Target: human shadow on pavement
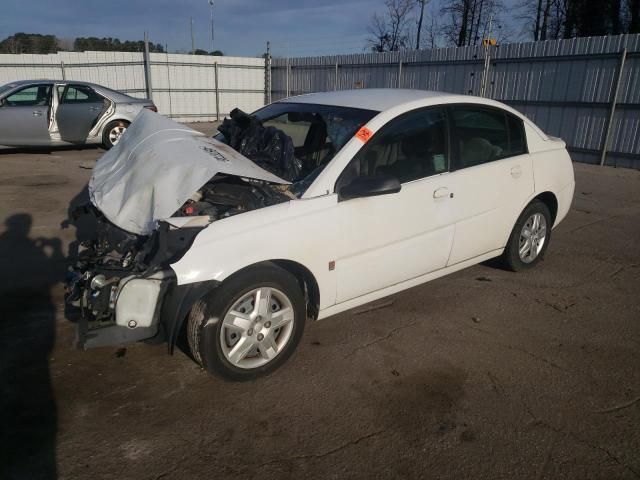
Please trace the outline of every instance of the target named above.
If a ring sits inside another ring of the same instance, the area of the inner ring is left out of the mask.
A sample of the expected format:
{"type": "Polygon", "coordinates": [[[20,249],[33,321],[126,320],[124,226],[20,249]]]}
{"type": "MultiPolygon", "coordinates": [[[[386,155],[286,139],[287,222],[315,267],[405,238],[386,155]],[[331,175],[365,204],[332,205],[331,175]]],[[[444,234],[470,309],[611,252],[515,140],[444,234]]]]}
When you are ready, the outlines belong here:
{"type": "Polygon", "coordinates": [[[56,479],[55,447],[57,426],[56,406],[52,389],[49,361],[55,340],[55,322],[56,310],[51,289],[64,278],[65,264],[60,240],[56,238],[29,238],[33,219],[27,214],[15,214],[5,220],[5,231],[0,236],[0,301],[2,308],[0,323],[0,476],[4,479],[56,479]]]}
{"type": "Polygon", "coordinates": [[[95,216],[91,215],[77,215],[76,210],[90,204],[90,195],[86,184],[74,197],[70,202],[67,211],[67,218],[61,224],[61,228],[65,229],[73,226],[75,230],[75,238],[69,245],[67,255],[67,261],[69,265],[74,265],[78,258],[79,249],[82,243],[96,238],[97,226],[97,222],[95,216]]]}

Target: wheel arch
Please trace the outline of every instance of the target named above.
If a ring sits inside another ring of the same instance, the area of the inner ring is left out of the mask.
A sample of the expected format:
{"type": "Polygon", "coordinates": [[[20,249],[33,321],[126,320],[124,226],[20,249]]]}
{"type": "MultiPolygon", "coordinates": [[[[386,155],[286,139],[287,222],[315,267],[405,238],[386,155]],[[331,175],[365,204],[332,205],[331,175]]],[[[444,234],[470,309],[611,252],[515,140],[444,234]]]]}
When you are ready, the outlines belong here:
{"type": "Polygon", "coordinates": [[[103,127],[103,132],[105,131],[107,126],[114,122],[122,122],[127,124],[127,126],[131,124],[132,120],[119,116],[116,118],[111,118],[106,121],[103,127]]]}
{"type": "Polygon", "coordinates": [[[125,118],[121,116],[119,116],[115,118],[110,118],[106,120],[101,129],[101,136],[105,136],[106,132],[108,126],[115,122],[122,122],[127,124],[127,126],[131,126],[132,120],[125,118]]]}
{"type": "Polygon", "coordinates": [[[551,215],[552,225],[553,226],[557,217],[558,209],[558,200],[555,194],[550,191],[545,191],[535,196],[527,205],[536,200],[542,201],[547,207],[551,215]]]}
{"type": "Polygon", "coordinates": [[[320,306],[320,289],[316,278],[309,268],[298,262],[290,259],[277,258],[253,263],[242,267],[226,276],[225,280],[243,271],[265,264],[273,264],[291,273],[298,281],[305,297],[307,314],[308,318],[316,320],[318,317],[320,306]]]}
{"type": "Polygon", "coordinates": [[[185,320],[190,310],[196,301],[215,290],[219,285],[229,278],[243,271],[265,264],[273,264],[291,273],[298,281],[305,297],[307,314],[308,319],[317,320],[320,307],[320,289],[314,274],[306,267],[300,263],[292,260],[282,259],[273,259],[249,264],[229,274],[222,282],[214,281],[199,282],[192,284],[176,285],[168,292],[168,296],[163,307],[161,322],[165,331],[169,352],[172,353],[180,333],[186,324],[185,320]]]}
{"type": "Polygon", "coordinates": [[[131,125],[132,121],[128,119],[118,116],[118,118],[114,118],[108,119],[100,129],[99,137],[102,143],[106,148],[111,148],[106,144],[107,140],[108,130],[111,125],[118,122],[125,123],[127,128],[131,125]]]}
{"type": "Polygon", "coordinates": [[[318,283],[312,272],[306,267],[300,263],[291,260],[279,259],[269,261],[293,274],[301,284],[307,305],[306,306],[308,319],[317,320],[319,314],[320,302],[320,292],[318,283]]]}

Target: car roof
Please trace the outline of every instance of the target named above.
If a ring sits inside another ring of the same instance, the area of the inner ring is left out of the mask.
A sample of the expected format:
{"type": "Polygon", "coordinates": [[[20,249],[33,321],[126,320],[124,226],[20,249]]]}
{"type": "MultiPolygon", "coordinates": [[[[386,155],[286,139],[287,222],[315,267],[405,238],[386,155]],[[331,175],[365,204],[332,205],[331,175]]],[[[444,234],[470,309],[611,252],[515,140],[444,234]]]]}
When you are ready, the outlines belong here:
{"type": "Polygon", "coordinates": [[[19,86],[23,85],[36,84],[44,82],[56,83],[63,84],[68,84],[72,83],[74,84],[91,86],[102,87],[99,85],[88,82],[72,80],[43,79],[34,79],[32,80],[21,80],[9,82],[5,85],[19,86]]]}
{"type": "Polygon", "coordinates": [[[358,89],[306,94],[283,99],[282,102],[321,104],[326,105],[341,106],[371,110],[381,112],[405,104],[421,100],[431,100],[435,103],[448,103],[454,101],[468,101],[477,98],[444,92],[421,90],[386,88],[373,88],[371,89],[358,89]]]}
{"type": "Polygon", "coordinates": [[[148,100],[134,97],[113,89],[97,84],[89,82],[76,80],[64,80],[42,79],[36,79],[32,80],[20,80],[7,83],[6,85],[10,86],[13,88],[26,85],[37,84],[45,82],[55,83],[63,85],[72,84],[77,85],[88,86],[117,102],[148,102],[148,100]]]}
{"type": "Polygon", "coordinates": [[[394,109],[395,115],[412,109],[427,106],[456,103],[467,104],[475,104],[496,107],[509,112],[520,118],[538,133],[543,139],[547,138],[546,134],[539,129],[529,118],[508,105],[489,98],[436,91],[388,88],[376,88],[372,89],[359,89],[314,93],[285,98],[281,102],[328,105],[357,108],[381,112],[394,109]]]}

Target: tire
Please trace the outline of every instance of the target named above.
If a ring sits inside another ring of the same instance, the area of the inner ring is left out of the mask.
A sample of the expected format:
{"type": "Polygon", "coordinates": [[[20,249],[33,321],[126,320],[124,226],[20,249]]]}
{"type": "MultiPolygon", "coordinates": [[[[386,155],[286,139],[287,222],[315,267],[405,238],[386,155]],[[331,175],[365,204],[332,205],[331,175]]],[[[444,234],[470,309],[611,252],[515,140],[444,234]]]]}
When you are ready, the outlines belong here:
{"type": "Polygon", "coordinates": [[[299,281],[291,273],[271,263],[265,263],[241,271],[228,278],[216,289],[193,306],[188,318],[186,330],[187,338],[193,358],[211,374],[216,374],[230,380],[241,381],[252,380],[270,373],[280,367],[293,353],[300,341],[304,330],[306,315],[305,297],[299,281]],[[267,296],[268,302],[260,301],[267,296]]]}
{"type": "Polygon", "coordinates": [[[123,120],[115,120],[107,124],[103,130],[102,141],[103,147],[108,150],[114,146],[118,142],[120,137],[126,130],[131,123],[123,120]]]}
{"type": "Polygon", "coordinates": [[[516,222],[510,236],[502,258],[506,267],[515,272],[525,270],[533,267],[543,258],[551,239],[551,232],[552,222],[550,212],[546,204],[539,200],[533,200],[524,210],[516,222]]]}

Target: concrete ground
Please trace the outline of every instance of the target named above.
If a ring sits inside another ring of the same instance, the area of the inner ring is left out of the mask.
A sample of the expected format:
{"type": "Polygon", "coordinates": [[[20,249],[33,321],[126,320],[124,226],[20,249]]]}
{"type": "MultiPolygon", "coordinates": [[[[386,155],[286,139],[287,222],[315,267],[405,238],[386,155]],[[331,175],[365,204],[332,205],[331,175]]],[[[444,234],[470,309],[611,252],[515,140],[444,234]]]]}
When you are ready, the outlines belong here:
{"type": "Polygon", "coordinates": [[[251,383],[230,383],[208,376],[181,351],[168,357],[165,346],[132,345],[83,352],[72,350],[74,327],[63,318],[64,255],[76,236],[72,228],[64,228],[67,204],[89,179],[91,163],[104,152],[98,148],[0,152],[0,294],[3,312],[0,318],[0,478],[47,479],[375,478],[640,479],[640,176],[640,172],[575,164],[577,184],[574,205],[568,218],[555,231],[546,259],[532,271],[516,274],[483,264],[377,302],[379,308],[354,310],[308,326],[297,354],[273,376],[251,383]]]}

